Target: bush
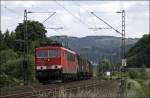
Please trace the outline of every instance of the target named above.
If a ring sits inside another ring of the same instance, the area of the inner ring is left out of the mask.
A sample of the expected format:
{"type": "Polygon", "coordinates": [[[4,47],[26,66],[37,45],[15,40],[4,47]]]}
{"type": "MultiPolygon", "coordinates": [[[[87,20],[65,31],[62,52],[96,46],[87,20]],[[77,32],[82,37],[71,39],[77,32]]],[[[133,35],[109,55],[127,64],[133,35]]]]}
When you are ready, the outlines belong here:
{"type": "Polygon", "coordinates": [[[148,71],[147,73],[145,69],[137,69],[133,68],[135,69],[129,69],[128,72],[128,77],[130,77],[132,79],[142,79],[146,80],[150,78],[149,77],[148,71]]]}
{"type": "Polygon", "coordinates": [[[97,66],[97,77],[101,77],[105,76],[105,72],[110,71],[112,66],[109,60],[108,59],[104,59],[102,60],[101,60],[97,66]]]}
{"type": "MultiPolygon", "coordinates": [[[[1,53],[0,57],[1,55],[1,66],[0,73],[1,71],[0,80],[1,80],[0,83],[0,87],[10,86],[14,86],[23,84],[24,69],[23,64],[23,57],[18,56],[13,50],[4,50],[0,52],[1,53]]],[[[37,82],[35,78],[35,74],[34,61],[34,57],[32,55],[28,55],[29,60],[28,61],[28,65],[27,69],[28,77],[30,83],[34,83],[37,82]]]]}
{"type": "Polygon", "coordinates": [[[138,97],[142,98],[150,96],[149,90],[150,92],[150,86],[149,82],[146,81],[141,79],[131,80],[133,79],[128,79],[127,82],[127,97],[138,97]]]}

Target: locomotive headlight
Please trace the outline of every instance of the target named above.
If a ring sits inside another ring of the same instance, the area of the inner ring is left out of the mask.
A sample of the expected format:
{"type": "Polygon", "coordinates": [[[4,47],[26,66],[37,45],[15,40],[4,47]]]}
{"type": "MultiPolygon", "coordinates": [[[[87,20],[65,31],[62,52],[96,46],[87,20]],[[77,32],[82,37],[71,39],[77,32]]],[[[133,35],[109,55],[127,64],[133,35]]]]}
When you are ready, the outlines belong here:
{"type": "Polygon", "coordinates": [[[55,69],[55,66],[53,65],[52,64],[51,69],[55,69]]]}
{"type": "Polygon", "coordinates": [[[53,65],[52,64],[51,69],[61,69],[62,67],[62,65],[53,65]]]}
{"type": "Polygon", "coordinates": [[[59,70],[60,69],[63,67],[60,65],[57,66],[59,70]]]}
{"type": "Polygon", "coordinates": [[[47,69],[47,66],[37,66],[36,69],[38,70],[42,70],[47,69]]]}

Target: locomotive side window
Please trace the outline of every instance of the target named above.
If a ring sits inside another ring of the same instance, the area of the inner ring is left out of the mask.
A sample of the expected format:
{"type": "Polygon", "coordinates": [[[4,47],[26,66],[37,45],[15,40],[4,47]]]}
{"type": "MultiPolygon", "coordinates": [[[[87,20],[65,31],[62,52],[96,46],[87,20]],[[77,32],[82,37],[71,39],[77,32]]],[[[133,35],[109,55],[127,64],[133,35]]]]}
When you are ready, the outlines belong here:
{"type": "Polygon", "coordinates": [[[58,50],[49,50],[49,57],[59,57],[60,55],[60,51],[58,50]]]}
{"type": "Polygon", "coordinates": [[[67,60],[69,61],[73,61],[74,63],[75,59],[75,56],[73,54],[69,53],[67,55],[67,60]]]}
{"type": "Polygon", "coordinates": [[[37,57],[43,58],[48,57],[48,51],[37,51],[36,54],[37,57]]]}

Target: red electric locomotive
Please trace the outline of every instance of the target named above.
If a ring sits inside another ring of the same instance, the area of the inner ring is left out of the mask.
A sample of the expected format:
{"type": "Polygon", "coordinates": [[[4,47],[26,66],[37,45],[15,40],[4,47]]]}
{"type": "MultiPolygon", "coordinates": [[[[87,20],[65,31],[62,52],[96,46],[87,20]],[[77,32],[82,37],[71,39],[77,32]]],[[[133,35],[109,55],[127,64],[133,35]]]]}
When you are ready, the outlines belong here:
{"type": "MultiPolygon", "coordinates": [[[[91,77],[92,71],[91,72],[91,67],[85,67],[87,69],[85,69],[81,66],[91,66],[92,66],[87,60],[87,65],[82,65],[78,63],[82,62],[81,61],[79,57],[75,52],[63,47],[63,46],[56,44],[52,44],[54,45],[49,45],[41,47],[39,47],[35,49],[36,53],[35,57],[36,71],[37,78],[40,82],[54,80],[58,79],[62,80],[69,79],[77,79],[81,76],[78,75],[80,75],[84,77],[86,76],[85,73],[87,74],[87,77],[91,77]],[[86,72],[89,71],[90,69],[90,73],[88,72],[86,72]],[[87,70],[88,71],[84,71],[86,70],[87,70]]],[[[86,64],[86,60],[85,59],[83,64],[86,64]]]]}

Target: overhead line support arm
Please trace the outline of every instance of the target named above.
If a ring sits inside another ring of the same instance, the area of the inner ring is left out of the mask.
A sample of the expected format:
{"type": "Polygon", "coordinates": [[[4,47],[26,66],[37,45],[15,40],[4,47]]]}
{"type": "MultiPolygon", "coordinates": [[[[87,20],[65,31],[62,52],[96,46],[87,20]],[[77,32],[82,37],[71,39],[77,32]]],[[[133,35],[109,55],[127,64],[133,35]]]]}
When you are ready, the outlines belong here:
{"type": "Polygon", "coordinates": [[[92,14],[96,17],[107,25],[112,29],[114,30],[118,33],[122,35],[123,34],[109,24],[105,21],[99,17],[93,12],[90,13],[92,14]]]}

